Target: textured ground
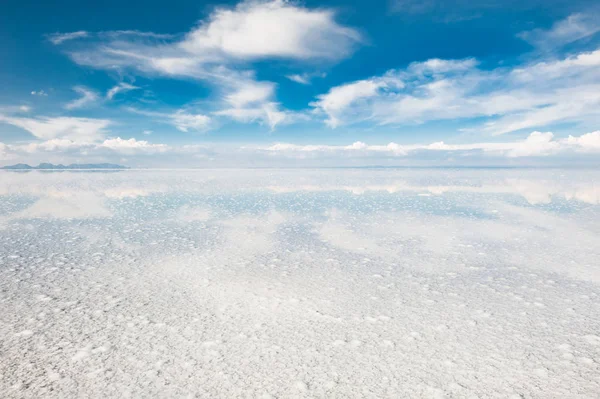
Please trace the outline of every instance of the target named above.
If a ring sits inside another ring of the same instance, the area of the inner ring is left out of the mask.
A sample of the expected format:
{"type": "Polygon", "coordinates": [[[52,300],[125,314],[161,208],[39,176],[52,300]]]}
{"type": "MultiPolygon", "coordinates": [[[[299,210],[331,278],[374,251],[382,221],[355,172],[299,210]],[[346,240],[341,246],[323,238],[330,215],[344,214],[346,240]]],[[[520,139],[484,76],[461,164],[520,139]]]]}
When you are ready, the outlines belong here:
{"type": "Polygon", "coordinates": [[[123,397],[263,397],[600,398],[600,173],[591,171],[471,170],[284,170],[130,171],[115,173],[0,173],[0,393],[6,398],[123,397]]]}

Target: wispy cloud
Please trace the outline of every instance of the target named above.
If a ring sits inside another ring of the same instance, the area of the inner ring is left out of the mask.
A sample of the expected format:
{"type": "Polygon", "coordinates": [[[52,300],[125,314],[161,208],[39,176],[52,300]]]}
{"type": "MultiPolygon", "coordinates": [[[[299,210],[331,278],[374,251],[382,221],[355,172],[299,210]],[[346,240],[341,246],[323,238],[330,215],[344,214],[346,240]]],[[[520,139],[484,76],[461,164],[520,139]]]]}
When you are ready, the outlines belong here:
{"type": "Polygon", "coordinates": [[[182,110],[180,110],[168,116],[177,129],[184,132],[195,131],[203,131],[207,130],[211,122],[211,117],[201,114],[195,114],[186,112],[182,110]]]}
{"type": "Polygon", "coordinates": [[[0,115],[3,114],[11,114],[26,113],[31,112],[32,108],[31,106],[27,105],[11,105],[7,106],[0,106],[0,115]]]}
{"type": "Polygon", "coordinates": [[[76,39],[87,38],[90,34],[86,31],[74,31],[76,32],[61,33],[57,33],[51,34],[47,36],[49,41],[56,45],[62,44],[62,43],[67,41],[76,39]]]}
{"type": "Polygon", "coordinates": [[[116,30],[114,31],[108,31],[98,32],[93,35],[102,38],[108,38],[133,37],[145,38],[160,39],[166,40],[175,38],[177,35],[161,33],[147,32],[136,30],[116,30]]]}
{"type": "Polygon", "coordinates": [[[450,23],[458,22],[475,19],[480,17],[491,10],[504,8],[514,10],[529,10],[548,6],[547,0],[487,0],[483,1],[461,0],[389,0],[390,10],[391,11],[400,15],[407,15],[411,17],[415,15],[426,15],[432,20],[437,22],[450,23]]]}
{"type": "Polygon", "coordinates": [[[77,86],[72,89],[82,97],[65,104],[65,109],[70,110],[81,108],[88,106],[93,103],[97,101],[99,97],[97,93],[83,86],[77,86]]]}
{"type": "MultiPolygon", "coordinates": [[[[183,109],[172,112],[151,111],[143,110],[132,107],[126,107],[125,110],[136,114],[143,115],[154,118],[157,122],[169,124],[173,126],[178,130],[185,132],[205,132],[210,129],[213,123],[212,118],[208,115],[183,109]]],[[[143,133],[146,134],[150,134],[153,132],[149,131],[150,133],[143,133]]]]}
{"type": "Polygon", "coordinates": [[[315,78],[320,77],[318,78],[323,78],[327,75],[324,73],[303,73],[301,74],[297,74],[287,75],[286,78],[297,83],[305,85],[311,84],[312,79],[315,78]]]}
{"type": "Polygon", "coordinates": [[[570,43],[592,36],[600,31],[600,14],[596,11],[592,11],[585,13],[576,13],[571,15],[565,19],[557,22],[549,29],[536,29],[519,33],[518,37],[528,42],[539,49],[546,50],[563,46],[570,43]]]}
{"type": "MultiPolygon", "coordinates": [[[[316,101],[310,104],[315,108],[323,111],[328,117],[325,123],[333,128],[337,127],[344,122],[341,120],[346,118],[344,114],[351,107],[355,108],[367,99],[377,97],[382,93],[381,90],[387,87],[391,79],[381,78],[371,78],[373,79],[362,80],[338,86],[333,88],[326,94],[318,96],[316,101]]],[[[398,78],[391,78],[396,82],[396,86],[404,84],[398,78]]]]}
{"type": "Polygon", "coordinates": [[[424,62],[410,64],[406,69],[389,71],[383,75],[334,87],[311,104],[317,112],[327,116],[326,123],[333,127],[341,125],[368,121],[377,125],[406,124],[417,124],[438,120],[467,120],[484,117],[489,120],[478,129],[494,134],[501,134],[522,129],[543,127],[556,123],[568,122],[575,123],[597,118],[600,105],[600,49],[556,60],[530,63],[516,68],[479,69],[475,59],[455,60],[443,60],[435,59],[424,62]]]}
{"type": "Polygon", "coordinates": [[[249,123],[258,121],[269,126],[271,130],[274,130],[277,125],[284,123],[290,123],[296,120],[297,114],[293,113],[293,112],[281,110],[278,103],[261,103],[253,106],[240,107],[224,109],[213,113],[215,115],[228,117],[239,122],[249,123]]]}
{"type": "Polygon", "coordinates": [[[107,91],[106,96],[107,100],[111,100],[119,93],[123,93],[128,91],[140,89],[139,87],[123,82],[121,82],[107,91]]]}
{"type": "Polygon", "coordinates": [[[67,139],[88,142],[104,137],[107,128],[111,122],[106,119],[80,118],[70,117],[47,117],[29,118],[0,115],[0,122],[6,123],[23,129],[27,131],[37,138],[45,140],[54,139],[67,139]]]}

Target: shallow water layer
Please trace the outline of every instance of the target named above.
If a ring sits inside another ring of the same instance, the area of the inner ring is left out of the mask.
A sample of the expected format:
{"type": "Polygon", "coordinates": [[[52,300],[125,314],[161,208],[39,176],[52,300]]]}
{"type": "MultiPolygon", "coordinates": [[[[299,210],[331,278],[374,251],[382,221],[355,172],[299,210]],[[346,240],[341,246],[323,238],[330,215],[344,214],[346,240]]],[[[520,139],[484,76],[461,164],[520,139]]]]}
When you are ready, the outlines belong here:
{"type": "Polygon", "coordinates": [[[475,169],[389,169],[265,170],[232,170],[0,173],[0,391],[3,397],[449,397],[598,397],[600,388],[600,172],[583,170],[475,169]]]}

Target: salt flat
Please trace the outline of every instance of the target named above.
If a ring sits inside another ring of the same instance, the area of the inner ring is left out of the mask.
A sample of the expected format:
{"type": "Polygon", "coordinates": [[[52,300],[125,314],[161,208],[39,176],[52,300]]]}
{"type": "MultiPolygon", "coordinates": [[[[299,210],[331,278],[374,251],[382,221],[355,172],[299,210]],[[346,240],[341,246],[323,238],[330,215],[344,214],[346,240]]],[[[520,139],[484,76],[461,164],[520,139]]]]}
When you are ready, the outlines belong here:
{"type": "Polygon", "coordinates": [[[587,170],[470,169],[319,169],[244,170],[0,173],[0,393],[6,398],[75,397],[180,397],[267,398],[271,397],[592,398],[600,395],[600,172],[587,170]]]}

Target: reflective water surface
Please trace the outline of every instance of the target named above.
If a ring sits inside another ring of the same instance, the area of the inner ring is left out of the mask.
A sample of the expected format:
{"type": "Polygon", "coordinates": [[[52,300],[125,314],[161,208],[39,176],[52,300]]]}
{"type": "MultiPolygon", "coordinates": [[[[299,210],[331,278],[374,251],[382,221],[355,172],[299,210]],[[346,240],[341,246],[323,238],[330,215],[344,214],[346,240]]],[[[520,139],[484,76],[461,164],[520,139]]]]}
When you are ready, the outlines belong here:
{"type": "Polygon", "coordinates": [[[0,172],[0,391],[9,397],[511,397],[597,397],[600,390],[600,172],[589,170],[476,169],[377,169],[249,170],[224,170],[88,172],[0,172]]]}

